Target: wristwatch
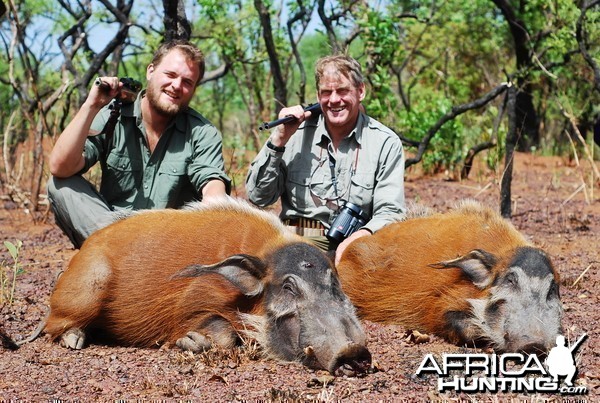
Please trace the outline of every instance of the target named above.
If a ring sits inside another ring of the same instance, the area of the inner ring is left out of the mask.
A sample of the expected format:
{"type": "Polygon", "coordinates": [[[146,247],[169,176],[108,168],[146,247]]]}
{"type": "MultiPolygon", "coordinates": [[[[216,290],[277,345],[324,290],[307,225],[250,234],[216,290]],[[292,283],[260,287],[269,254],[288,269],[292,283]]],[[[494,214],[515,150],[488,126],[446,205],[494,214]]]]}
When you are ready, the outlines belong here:
{"type": "Polygon", "coordinates": [[[267,147],[277,152],[284,152],[285,150],[285,146],[276,146],[272,143],[270,139],[269,139],[266,144],[267,147]]]}

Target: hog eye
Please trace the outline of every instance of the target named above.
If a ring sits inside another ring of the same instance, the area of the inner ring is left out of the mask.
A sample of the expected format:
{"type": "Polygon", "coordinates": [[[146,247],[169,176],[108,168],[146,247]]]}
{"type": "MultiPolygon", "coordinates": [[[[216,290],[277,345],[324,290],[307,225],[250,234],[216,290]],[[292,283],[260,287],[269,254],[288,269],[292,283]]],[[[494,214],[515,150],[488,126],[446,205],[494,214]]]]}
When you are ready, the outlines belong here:
{"type": "Polygon", "coordinates": [[[495,317],[499,315],[501,311],[502,306],[507,302],[503,300],[499,300],[487,305],[485,311],[488,317],[495,317]]]}
{"type": "Polygon", "coordinates": [[[508,286],[515,287],[518,285],[517,277],[515,273],[510,273],[505,277],[504,282],[504,283],[508,285],[508,286]]]}
{"type": "Polygon", "coordinates": [[[301,266],[304,268],[314,268],[314,265],[312,263],[308,262],[301,262],[301,266]]]}

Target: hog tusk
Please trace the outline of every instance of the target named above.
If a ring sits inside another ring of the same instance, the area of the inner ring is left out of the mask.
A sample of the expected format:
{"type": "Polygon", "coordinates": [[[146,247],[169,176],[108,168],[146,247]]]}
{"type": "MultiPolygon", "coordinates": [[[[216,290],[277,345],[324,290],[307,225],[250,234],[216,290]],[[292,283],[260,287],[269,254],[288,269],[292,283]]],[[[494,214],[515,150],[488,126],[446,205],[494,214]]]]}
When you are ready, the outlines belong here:
{"type": "Polygon", "coordinates": [[[304,348],[304,352],[307,357],[312,357],[316,354],[314,354],[314,348],[312,346],[308,346],[304,348]]]}

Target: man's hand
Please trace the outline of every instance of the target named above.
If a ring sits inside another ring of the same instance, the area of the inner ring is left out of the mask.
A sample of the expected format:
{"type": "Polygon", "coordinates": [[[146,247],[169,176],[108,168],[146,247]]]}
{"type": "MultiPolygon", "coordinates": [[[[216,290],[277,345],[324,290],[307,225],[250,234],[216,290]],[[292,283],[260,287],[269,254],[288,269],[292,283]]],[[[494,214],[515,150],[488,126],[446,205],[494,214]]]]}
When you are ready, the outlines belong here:
{"type": "Polygon", "coordinates": [[[336,251],[335,262],[336,267],[341,259],[341,257],[345,249],[355,240],[362,237],[372,235],[370,231],[366,229],[361,229],[355,232],[341,243],[338,247],[336,251]]]}
{"type": "Polygon", "coordinates": [[[61,178],[65,178],[73,175],[80,171],[85,166],[85,160],[82,152],[87,138],[90,134],[90,128],[94,118],[100,110],[114,98],[122,85],[119,81],[118,77],[101,77],[99,79],[102,85],[93,84],[89,94],[87,98],[74,117],[62,133],[58,138],[53,148],[49,157],[49,167],[52,175],[61,178]]]}
{"type": "Polygon", "coordinates": [[[284,147],[292,136],[297,130],[301,123],[311,116],[313,112],[303,110],[305,109],[300,105],[284,108],[280,112],[278,117],[281,119],[288,116],[294,116],[296,119],[288,123],[278,126],[273,133],[270,138],[272,144],[277,147],[284,147]]]}
{"type": "Polygon", "coordinates": [[[98,77],[91,88],[86,101],[92,105],[101,108],[109,103],[118,95],[120,90],[123,86],[118,77],[98,77]]]}

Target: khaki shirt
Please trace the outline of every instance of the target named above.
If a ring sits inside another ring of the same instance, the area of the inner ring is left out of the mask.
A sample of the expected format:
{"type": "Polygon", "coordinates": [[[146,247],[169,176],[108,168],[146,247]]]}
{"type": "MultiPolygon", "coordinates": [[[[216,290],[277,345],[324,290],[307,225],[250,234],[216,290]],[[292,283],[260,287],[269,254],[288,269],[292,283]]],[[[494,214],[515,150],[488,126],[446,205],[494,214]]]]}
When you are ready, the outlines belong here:
{"type": "Polygon", "coordinates": [[[312,117],[303,123],[287,144],[283,153],[272,150],[265,145],[252,163],[246,181],[247,194],[251,202],[262,207],[272,205],[281,197],[281,219],[301,217],[319,220],[328,228],[338,210],[346,201],[359,205],[370,219],[364,227],[373,233],[391,222],[401,219],[406,212],[404,196],[404,155],[401,141],[395,133],[377,121],[361,113],[354,131],[340,143],[336,153],[333,147],[322,116],[312,117]],[[333,182],[332,177],[337,179],[337,194],[333,182]]]}
{"type": "MultiPolygon", "coordinates": [[[[177,115],[160,138],[152,154],[147,145],[144,125],[141,116],[141,93],[135,102],[122,107],[120,120],[116,125],[112,141],[108,141],[104,134],[88,137],[84,150],[85,166],[81,173],[87,172],[98,160],[102,168],[102,177],[100,192],[111,206],[130,209],[177,208],[192,200],[201,200],[201,189],[210,179],[220,179],[226,184],[227,192],[230,192],[230,180],[225,173],[222,152],[222,137],[218,130],[203,116],[191,109],[177,115]]],[[[109,118],[110,110],[106,106],[95,118],[91,127],[91,131],[100,132],[109,118]]]]}

